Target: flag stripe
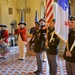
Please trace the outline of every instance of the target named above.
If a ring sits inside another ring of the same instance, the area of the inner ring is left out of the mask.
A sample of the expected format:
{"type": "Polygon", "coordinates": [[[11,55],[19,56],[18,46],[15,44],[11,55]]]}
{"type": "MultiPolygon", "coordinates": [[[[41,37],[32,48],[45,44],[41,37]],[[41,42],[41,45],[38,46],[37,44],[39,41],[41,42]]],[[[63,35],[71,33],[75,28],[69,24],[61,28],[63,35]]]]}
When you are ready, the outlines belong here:
{"type": "Polygon", "coordinates": [[[46,22],[49,23],[53,18],[53,0],[46,0],[46,17],[45,15],[46,19],[46,22]]]}
{"type": "Polygon", "coordinates": [[[51,14],[51,15],[47,21],[49,24],[50,22],[53,18],[53,14],[51,14]]]}
{"type": "Polygon", "coordinates": [[[52,5],[49,10],[50,11],[48,11],[46,16],[48,17],[49,14],[52,14],[50,13],[52,10],[52,5]]]}
{"type": "Polygon", "coordinates": [[[53,0],[48,1],[50,0],[47,0],[47,9],[49,7],[52,1],[53,0]]]}

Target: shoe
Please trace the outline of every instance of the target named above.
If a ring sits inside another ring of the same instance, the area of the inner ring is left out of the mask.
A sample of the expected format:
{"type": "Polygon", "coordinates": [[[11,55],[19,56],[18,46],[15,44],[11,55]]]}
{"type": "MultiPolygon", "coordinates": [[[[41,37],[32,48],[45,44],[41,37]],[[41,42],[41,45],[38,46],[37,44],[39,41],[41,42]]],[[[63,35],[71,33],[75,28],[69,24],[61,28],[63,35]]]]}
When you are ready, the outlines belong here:
{"type": "Polygon", "coordinates": [[[6,59],[6,57],[0,57],[0,59],[6,59]]]}
{"type": "Polygon", "coordinates": [[[42,75],[44,73],[42,72],[37,72],[36,75],[42,75]]]}
{"type": "Polygon", "coordinates": [[[25,59],[19,58],[19,60],[23,60],[25,59]]]}
{"type": "Polygon", "coordinates": [[[35,74],[39,72],[37,69],[36,71],[34,71],[35,74]]]}
{"type": "Polygon", "coordinates": [[[3,59],[3,57],[0,57],[0,59],[3,59]]]}
{"type": "Polygon", "coordinates": [[[24,60],[26,59],[22,59],[20,60],[24,60]]]}
{"type": "Polygon", "coordinates": [[[6,57],[3,57],[3,59],[6,59],[6,57]]]}
{"type": "Polygon", "coordinates": [[[18,60],[22,60],[20,57],[18,60]]]}
{"type": "Polygon", "coordinates": [[[47,62],[44,60],[42,60],[42,62],[47,62]]]}

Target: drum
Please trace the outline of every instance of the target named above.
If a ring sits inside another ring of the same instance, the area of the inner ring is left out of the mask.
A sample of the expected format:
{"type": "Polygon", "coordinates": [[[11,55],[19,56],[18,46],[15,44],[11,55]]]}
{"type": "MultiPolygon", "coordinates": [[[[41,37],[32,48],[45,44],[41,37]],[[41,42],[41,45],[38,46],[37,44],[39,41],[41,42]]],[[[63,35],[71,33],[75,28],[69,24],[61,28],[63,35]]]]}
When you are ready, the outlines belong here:
{"type": "Polygon", "coordinates": [[[4,55],[9,52],[9,49],[7,47],[7,43],[5,43],[5,42],[0,40],[0,54],[3,55],[4,55]]]}

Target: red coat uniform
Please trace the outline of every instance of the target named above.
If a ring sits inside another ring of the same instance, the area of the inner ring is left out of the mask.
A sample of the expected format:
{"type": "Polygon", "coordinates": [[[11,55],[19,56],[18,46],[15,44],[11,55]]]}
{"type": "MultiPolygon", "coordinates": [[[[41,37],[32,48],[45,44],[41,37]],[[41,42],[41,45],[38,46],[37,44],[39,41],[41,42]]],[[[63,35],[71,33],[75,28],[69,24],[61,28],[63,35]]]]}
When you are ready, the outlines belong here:
{"type": "Polygon", "coordinates": [[[1,30],[1,38],[2,38],[4,42],[8,43],[8,40],[9,34],[7,30],[1,30]]]}
{"type": "Polygon", "coordinates": [[[15,34],[19,34],[18,35],[20,34],[21,35],[21,39],[26,42],[27,41],[26,38],[26,28],[20,28],[22,29],[17,29],[15,30],[15,34]]]}

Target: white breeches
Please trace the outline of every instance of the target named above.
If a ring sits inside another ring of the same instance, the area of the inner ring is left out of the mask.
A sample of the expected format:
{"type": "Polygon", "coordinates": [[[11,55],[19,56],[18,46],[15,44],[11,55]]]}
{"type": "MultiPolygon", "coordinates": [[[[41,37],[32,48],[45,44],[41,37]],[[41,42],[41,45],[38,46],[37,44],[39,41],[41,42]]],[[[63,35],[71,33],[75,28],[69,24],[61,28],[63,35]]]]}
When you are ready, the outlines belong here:
{"type": "Polygon", "coordinates": [[[24,40],[23,42],[22,40],[19,34],[18,43],[20,55],[20,58],[25,59],[25,55],[27,54],[25,54],[27,51],[25,44],[24,40]]]}

